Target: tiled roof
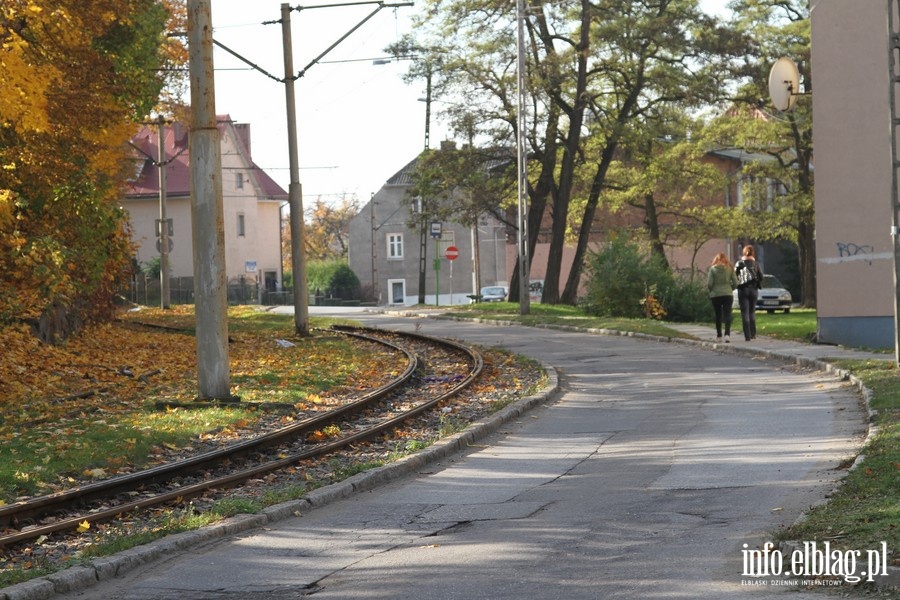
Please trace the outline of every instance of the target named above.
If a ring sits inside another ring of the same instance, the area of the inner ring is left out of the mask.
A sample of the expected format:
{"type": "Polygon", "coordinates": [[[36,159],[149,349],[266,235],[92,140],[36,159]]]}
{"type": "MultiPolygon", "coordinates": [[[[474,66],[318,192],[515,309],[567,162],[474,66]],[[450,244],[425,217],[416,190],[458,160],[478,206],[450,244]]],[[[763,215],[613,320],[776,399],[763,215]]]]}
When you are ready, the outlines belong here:
{"type": "MultiPolygon", "coordinates": [[[[156,125],[144,125],[131,140],[134,153],[136,178],[128,183],[125,196],[132,198],[157,197],[159,193],[158,169],[155,164],[158,154],[158,129],[156,125]]],[[[166,170],[166,190],[168,197],[190,196],[190,183],[189,138],[188,129],[184,124],[175,122],[166,126],[164,144],[167,163],[166,170]]],[[[246,162],[246,168],[254,179],[265,198],[287,199],[288,193],[266,173],[252,161],[249,145],[249,125],[235,126],[229,115],[221,115],[216,119],[221,135],[229,128],[233,130],[233,138],[237,140],[246,162]]]]}
{"type": "MultiPolygon", "coordinates": [[[[485,152],[483,163],[485,170],[490,171],[509,165],[516,160],[514,149],[497,148],[485,152]]],[[[415,172],[419,160],[421,153],[386,181],[386,185],[394,185],[398,186],[407,185],[411,185],[414,183],[412,177],[415,172]]]]}
{"type": "Polygon", "coordinates": [[[386,185],[397,185],[395,186],[409,185],[413,184],[412,176],[415,171],[419,158],[421,154],[417,156],[400,170],[386,181],[386,185]]]}

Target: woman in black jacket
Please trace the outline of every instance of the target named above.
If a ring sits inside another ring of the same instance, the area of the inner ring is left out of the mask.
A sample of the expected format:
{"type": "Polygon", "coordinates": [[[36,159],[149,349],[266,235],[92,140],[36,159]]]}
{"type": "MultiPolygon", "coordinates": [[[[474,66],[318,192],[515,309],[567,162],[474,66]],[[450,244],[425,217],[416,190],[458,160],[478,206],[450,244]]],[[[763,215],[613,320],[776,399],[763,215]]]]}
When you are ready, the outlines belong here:
{"type": "Polygon", "coordinates": [[[735,265],[735,271],[738,281],[738,297],[745,340],[749,341],[756,337],[756,319],[755,315],[758,296],[758,292],[761,286],[763,274],[755,258],[755,251],[753,245],[746,245],[743,249],[741,259],[735,265]]]}

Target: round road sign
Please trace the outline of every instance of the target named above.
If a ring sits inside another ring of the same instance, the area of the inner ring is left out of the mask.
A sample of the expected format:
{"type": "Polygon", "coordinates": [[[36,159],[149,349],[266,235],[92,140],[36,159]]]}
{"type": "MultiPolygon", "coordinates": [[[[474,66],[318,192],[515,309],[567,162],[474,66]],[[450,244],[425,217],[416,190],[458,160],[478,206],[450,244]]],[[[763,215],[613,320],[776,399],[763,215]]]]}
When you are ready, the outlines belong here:
{"type": "Polygon", "coordinates": [[[457,247],[453,246],[449,246],[445,252],[445,257],[450,261],[454,260],[459,257],[459,252],[457,247]]]}

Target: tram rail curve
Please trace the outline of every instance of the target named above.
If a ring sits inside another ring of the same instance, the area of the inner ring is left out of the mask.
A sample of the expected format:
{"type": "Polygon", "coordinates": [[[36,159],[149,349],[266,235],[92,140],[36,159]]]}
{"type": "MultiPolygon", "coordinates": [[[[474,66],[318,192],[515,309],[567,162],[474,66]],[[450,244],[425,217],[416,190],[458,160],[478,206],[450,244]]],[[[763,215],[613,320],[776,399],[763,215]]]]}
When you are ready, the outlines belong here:
{"type": "Polygon", "coordinates": [[[211,489],[235,487],[246,481],[290,466],[301,461],[324,457],[348,446],[379,436],[432,409],[471,385],[480,375],[484,363],[479,351],[454,341],[419,334],[350,326],[332,326],[333,331],[390,347],[405,356],[407,365],[401,374],[381,387],[369,391],[336,409],[222,448],[170,463],[0,507],[0,548],[50,535],[72,531],[83,525],[110,521],[124,514],[198,496],[211,489]],[[374,424],[352,425],[356,430],[333,440],[307,445],[306,438],[311,433],[333,424],[349,424],[353,417],[370,410],[411,388],[427,391],[428,397],[395,414],[390,410],[374,424]],[[452,375],[422,378],[423,356],[435,350],[454,353],[465,363],[465,373],[457,372],[452,375]],[[104,503],[156,486],[170,485],[175,481],[219,468],[246,457],[256,457],[253,465],[226,469],[227,472],[144,496],[138,500],[128,500],[104,508],[104,503]],[[285,451],[285,446],[299,442],[301,447],[285,451]],[[260,460],[258,456],[267,451],[271,455],[260,460]]]}

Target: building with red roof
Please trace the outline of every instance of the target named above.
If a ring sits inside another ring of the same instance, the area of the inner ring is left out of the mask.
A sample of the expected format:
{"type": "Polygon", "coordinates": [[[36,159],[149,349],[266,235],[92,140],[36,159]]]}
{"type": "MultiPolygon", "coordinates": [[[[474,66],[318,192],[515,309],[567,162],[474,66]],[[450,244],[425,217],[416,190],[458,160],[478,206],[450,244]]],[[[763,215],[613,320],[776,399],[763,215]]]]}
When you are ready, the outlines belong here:
{"type": "MultiPolygon", "coordinates": [[[[218,117],[218,128],[221,142],[224,225],[227,276],[230,284],[259,284],[264,289],[272,292],[282,290],[281,229],[281,208],[287,203],[288,193],[252,161],[250,125],[233,122],[228,114],[218,117]]],[[[171,222],[170,276],[179,280],[193,277],[189,136],[188,126],[176,122],[164,126],[166,215],[171,222]]],[[[158,155],[159,126],[144,125],[131,140],[135,158],[135,176],[126,189],[123,205],[130,215],[134,241],[137,247],[136,260],[143,265],[159,256],[157,230],[160,217],[160,179],[157,159],[158,155]]]]}

